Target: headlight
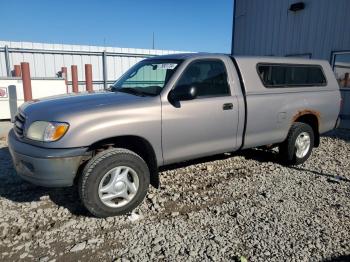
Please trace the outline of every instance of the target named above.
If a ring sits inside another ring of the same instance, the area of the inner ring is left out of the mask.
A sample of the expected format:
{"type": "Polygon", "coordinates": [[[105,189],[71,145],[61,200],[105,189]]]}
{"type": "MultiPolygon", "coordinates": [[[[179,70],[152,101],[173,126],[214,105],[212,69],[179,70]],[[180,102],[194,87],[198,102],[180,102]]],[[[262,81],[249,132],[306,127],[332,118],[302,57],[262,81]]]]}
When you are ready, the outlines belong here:
{"type": "Polygon", "coordinates": [[[63,137],[64,135],[67,131],[70,125],[66,123],[56,122],[36,121],[31,124],[27,132],[26,137],[30,139],[40,141],[47,142],[51,142],[56,141],[63,137]]]}

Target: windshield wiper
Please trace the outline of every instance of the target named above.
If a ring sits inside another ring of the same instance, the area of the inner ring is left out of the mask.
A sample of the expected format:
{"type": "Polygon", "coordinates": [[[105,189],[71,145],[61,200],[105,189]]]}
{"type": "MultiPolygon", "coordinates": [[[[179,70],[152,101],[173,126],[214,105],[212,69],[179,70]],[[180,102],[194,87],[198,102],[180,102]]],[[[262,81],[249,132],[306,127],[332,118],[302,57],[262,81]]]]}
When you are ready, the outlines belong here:
{"type": "Polygon", "coordinates": [[[126,87],[124,88],[118,88],[114,89],[114,91],[121,92],[123,92],[136,95],[141,96],[153,96],[155,95],[147,92],[145,92],[139,89],[130,87],[126,87]]]}

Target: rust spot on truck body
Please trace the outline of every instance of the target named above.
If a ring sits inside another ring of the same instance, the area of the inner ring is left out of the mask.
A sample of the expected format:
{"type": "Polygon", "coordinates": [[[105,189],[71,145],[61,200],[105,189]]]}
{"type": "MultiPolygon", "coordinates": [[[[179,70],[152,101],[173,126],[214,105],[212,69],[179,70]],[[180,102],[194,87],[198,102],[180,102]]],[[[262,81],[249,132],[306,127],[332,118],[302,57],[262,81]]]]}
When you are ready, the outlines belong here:
{"type": "Polygon", "coordinates": [[[304,109],[299,111],[294,115],[292,119],[292,123],[293,123],[300,117],[304,115],[313,115],[317,118],[318,126],[320,125],[320,121],[321,115],[319,111],[317,111],[309,109],[304,109]]]}

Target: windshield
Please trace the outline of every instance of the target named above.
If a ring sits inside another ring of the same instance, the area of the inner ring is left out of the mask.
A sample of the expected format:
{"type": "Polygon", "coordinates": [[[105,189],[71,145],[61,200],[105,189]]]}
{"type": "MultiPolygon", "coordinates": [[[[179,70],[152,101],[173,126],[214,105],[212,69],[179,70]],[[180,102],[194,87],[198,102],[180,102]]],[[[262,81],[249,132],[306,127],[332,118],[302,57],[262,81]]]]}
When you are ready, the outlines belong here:
{"type": "Polygon", "coordinates": [[[181,60],[149,60],[149,59],[140,62],[134,66],[129,70],[118,80],[114,83],[112,87],[112,91],[124,92],[129,93],[136,95],[147,95],[154,96],[159,95],[162,90],[176,70],[181,62],[181,60]]]}

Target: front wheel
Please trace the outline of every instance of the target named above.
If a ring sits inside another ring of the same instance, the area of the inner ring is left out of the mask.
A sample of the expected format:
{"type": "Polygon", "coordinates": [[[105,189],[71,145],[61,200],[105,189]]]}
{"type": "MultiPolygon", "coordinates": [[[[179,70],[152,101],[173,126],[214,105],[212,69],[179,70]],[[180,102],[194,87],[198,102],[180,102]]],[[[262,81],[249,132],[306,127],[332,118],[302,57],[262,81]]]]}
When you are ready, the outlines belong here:
{"type": "Polygon", "coordinates": [[[289,165],[296,165],[304,163],[308,159],[311,154],[314,144],[314,133],[312,127],[307,124],[299,122],[295,122],[292,126],[285,141],[279,145],[279,152],[282,161],[289,165]]]}
{"type": "Polygon", "coordinates": [[[148,167],[144,160],[138,155],[130,150],[118,148],[119,149],[111,149],[101,152],[91,159],[86,166],[79,181],[79,191],[80,197],[85,207],[94,215],[98,217],[106,217],[126,214],[131,211],[141,203],[147,193],[149,185],[149,179],[150,175],[148,167]]]}

